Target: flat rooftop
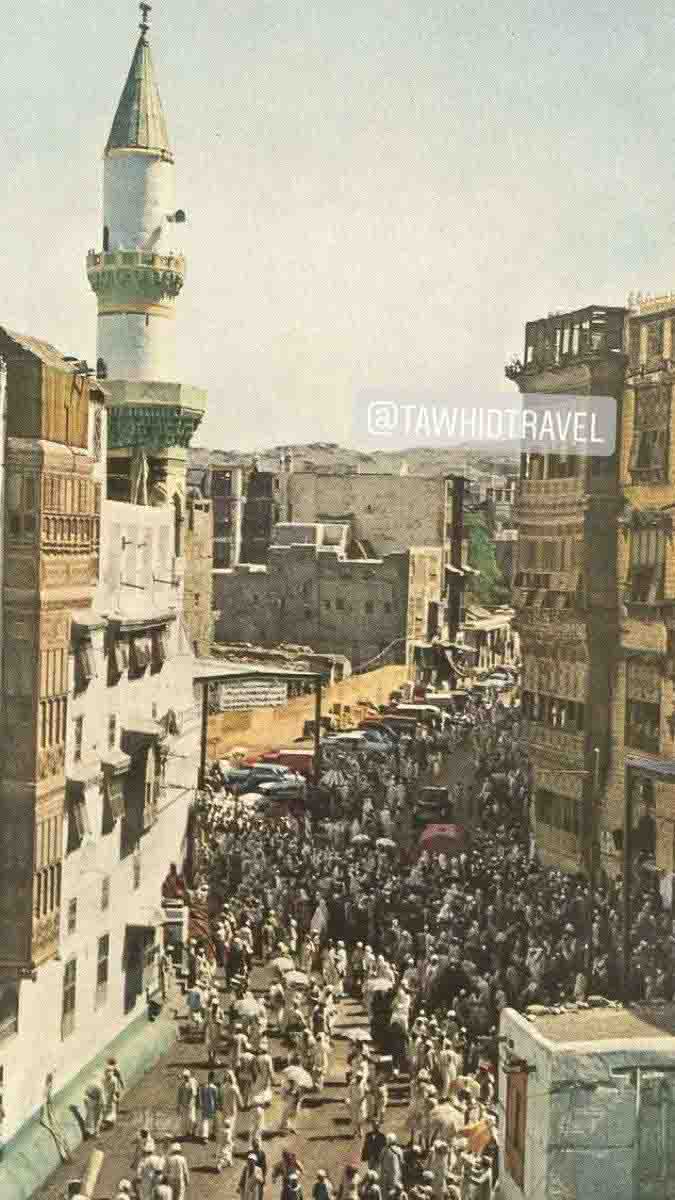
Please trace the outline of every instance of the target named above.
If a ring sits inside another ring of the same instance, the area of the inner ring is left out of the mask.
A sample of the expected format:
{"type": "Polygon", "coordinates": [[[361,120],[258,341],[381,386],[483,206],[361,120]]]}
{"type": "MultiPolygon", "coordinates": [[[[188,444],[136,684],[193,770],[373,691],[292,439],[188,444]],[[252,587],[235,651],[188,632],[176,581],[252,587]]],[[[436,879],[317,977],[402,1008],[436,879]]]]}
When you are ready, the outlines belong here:
{"type": "Polygon", "coordinates": [[[532,1027],[552,1043],[586,1042],[629,1039],[643,1040],[661,1038],[665,1039],[675,1037],[675,1004],[649,1005],[621,1009],[601,1008],[567,1012],[557,1015],[538,1016],[532,1019],[532,1027]]]}

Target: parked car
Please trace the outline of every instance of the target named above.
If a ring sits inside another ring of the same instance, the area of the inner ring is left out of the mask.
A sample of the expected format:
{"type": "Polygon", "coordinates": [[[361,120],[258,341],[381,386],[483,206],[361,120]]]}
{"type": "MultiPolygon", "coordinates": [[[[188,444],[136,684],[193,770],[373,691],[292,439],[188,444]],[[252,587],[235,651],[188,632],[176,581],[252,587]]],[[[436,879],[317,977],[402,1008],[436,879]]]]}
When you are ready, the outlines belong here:
{"type": "Polygon", "coordinates": [[[264,782],[259,785],[259,792],[264,798],[282,801],[295,800],[300,801],[305,799],[307,785],[305,779],[300,775],[294,774],[277,781],[264,782]]]}
{"type": "Polygon", "coordinates": [[[234,793],[239,795],[249,792],[255,792],[260,790],[260,785],[266,782],[273,782],[284,778],[290,774],[289,768],[279,764],[258,763],[250,768],[238,768],[232,771],[226,779],[226,784],[234,793]]]}

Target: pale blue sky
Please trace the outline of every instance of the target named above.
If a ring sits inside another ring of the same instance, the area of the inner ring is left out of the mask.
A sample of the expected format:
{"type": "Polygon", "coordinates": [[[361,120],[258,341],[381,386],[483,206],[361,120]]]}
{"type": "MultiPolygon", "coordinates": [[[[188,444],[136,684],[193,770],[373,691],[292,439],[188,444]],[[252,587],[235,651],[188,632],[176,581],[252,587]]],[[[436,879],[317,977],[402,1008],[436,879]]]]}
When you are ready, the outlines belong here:
{"type": "MultiPolygon", "coordinates": [[[[177,165],[179,204],[187,210],[188,277],[178,308],[179,361],[183,380],[209,388],[209,413],[195,441],[223,447],[347,438],[352,397],[362,388],[490,392],[502,389],[505,358],[521,348],[523,322],[548,311],[595,301],[621,304],[630,288],[658,291],[675,287],[673,131],[675,127],[675,17],[664,4],[638,3],[452,2],[238,0],[228,3],[157,0],[152,15],[151,43],[177,165]]],[[[135,43],[138,12],[133,3],[36,0],[4,11],[0,111],[4,190],[0,322],[95,361],[95,303],[86,283],[84,257],[89,246],[100,246],[102,151],[135,43]]]]}

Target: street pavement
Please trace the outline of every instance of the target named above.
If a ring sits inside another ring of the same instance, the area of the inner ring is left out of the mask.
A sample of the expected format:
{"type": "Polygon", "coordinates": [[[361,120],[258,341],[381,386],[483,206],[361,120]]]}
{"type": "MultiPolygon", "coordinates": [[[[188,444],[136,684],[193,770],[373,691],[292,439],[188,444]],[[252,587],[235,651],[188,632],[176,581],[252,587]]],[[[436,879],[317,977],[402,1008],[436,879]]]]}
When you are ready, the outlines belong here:
{"type": "MultiPolygon", "coordinates": [[[[269,1174],[286,1146],[295,1150],[305,1168],[304,1189],[307,1200],[318,1168],[326,1169],[337,1187],[345,1163],[351,1160],[360,1161],[361,1145],[350,1133],[344,1078],[348,1045],[342,1031],[368,1024],[362,1004],[349,999],[339,1002],[330,1067],[322,1095],[308,1095],[299,1116],[296,1135],[278,1135],[282,1104],[277,1091],[266,1117],[267,1130],[264,1139],[269,1174]]],[[[175,1112],[175,1100],[182,1069],[190,1067],[200,1081],[207,1076],[205,1047],[178,1040],[170,1052],[136,1085],[123,1095],[117,1127],[83,1143],[74,1153],[72,1161],[61,1168],[35,1194],[35,1200],[63,1200],[68,1180],[80,1178],[93,1148],[103,1150],[105,1157],[94,1200],[112,1200],[119,1180],[129,1176],[133,1136],[149,1117],[175,1112]]],[[[183,1145],[191,1172],[189,1200],[223,1200],[235,1197],[248,1146],[246,1114],[239,1118],[240,1129],[233,1167],[216,1174],[213,1142],[206,1146],[186,1138],[183,1145]]],[[[404,1138],[408,1098],[408,1084],[390,1084],[386,1131],[394,1130],[404,1138]]],[[[278,1080],[289,1052],[273,1036],[270,1040],[278,1080]]],[[[253,992],[267,988],[273,976],[259,965],[251,974],[253,992]]],[[[187,1019],[182,995],[172,1002],[180,1007],[177,1027],[187,1019]]],[[[281,1184],[268,1182],[265,1197],[278,1197],[281,1184]]]]}

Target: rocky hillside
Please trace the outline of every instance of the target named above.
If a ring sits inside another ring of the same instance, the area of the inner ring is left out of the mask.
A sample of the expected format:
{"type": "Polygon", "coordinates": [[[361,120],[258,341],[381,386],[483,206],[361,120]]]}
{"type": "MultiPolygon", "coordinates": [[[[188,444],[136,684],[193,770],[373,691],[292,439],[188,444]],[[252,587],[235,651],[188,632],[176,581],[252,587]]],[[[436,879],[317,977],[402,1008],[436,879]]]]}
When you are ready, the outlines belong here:
{"type": "MultiPolygon", "coordinates": [[[[494,444],[484,450],[474,445],[470,447],[429,448],[423,447],[391,452],[377,451],[372,453],[352,449],[333,443],[320,442],[260,449],[258,453],[261,469],[277,469],[281,451],[291,449],[295,470],[329,470],[344,473],[354,472],[391,474],[400,473],[431,475],[461,472],[470,477],[491,474],[513,474],[518,468],[518,447],[505,446],[499,455],[494,454],[494,444]]],[[[190,467],[206,466],[209,461],[220,464],[251,464],[254,456],[233,450],[217,450],[197,447],[190,450],[190,467]]]]}

